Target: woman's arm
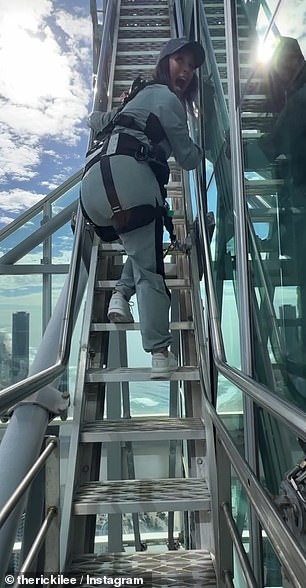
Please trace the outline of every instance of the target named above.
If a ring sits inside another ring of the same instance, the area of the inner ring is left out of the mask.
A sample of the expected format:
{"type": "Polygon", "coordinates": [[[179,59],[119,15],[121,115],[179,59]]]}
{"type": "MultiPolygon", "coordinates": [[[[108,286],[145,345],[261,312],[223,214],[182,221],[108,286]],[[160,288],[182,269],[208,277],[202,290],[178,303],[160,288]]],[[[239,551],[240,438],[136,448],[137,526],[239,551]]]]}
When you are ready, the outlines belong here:
{"type": "Polygon", "coordinates": [[[89,115],[88,120],[88,126],[97,133],[102,132],[104,128],[105,128],[115,115],[120,107],[117,107],[108,112],[94,111],[89,115]]]}
{"type": "Polygon", "coordinates": [[[196,168],[199,164],[203,157],[203,152],[201,148],[193,142],[189,135],[186,116],[184,109],[179,99],[168,88],[164,96],[165,100],[160,106],[159,113],[160,121],[168,138],[174,158],[183,169],[188,170],[196,168]]]}

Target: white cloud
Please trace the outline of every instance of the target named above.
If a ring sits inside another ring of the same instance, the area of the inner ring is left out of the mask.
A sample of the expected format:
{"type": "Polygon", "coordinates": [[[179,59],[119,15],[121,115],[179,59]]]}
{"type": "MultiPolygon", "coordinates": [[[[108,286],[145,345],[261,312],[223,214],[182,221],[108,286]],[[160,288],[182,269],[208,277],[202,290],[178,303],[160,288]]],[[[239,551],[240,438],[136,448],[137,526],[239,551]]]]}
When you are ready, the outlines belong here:
{"type": "Polygon", "coordinates": [[[0,192],[0,208],[4,211],[15,213],[20,213],[34,205],[37,201],[41,200],[44,196],[43,194],[33,193],[19,188],[13,190],[0,192]]]}
{"type": "Polygon", "coordinates": [[[14,180],[18,181],[31,179],[38,173],[34,171],[40,159],[41,147],[33,145],[33,141],[28,145],[19,138],[21,137],[15,137],[5,126],[0,124],[0,183],[4,181],[9,177],[14,180]]]}
{"type": "Polygon", "coordinates": [[[7,179],[20,180],[29,180],[34,177],[42,158],[42,142],[50,139],[76,147],[82,134],[88,131],[83,119],[87,116],[88,103],[91,90],[89,83],[91,67],[91,27],[90,18],[75,17],[63,10],[56,10],[56,0],[16,0],[10,3],[5,0],[0,0],[0,130],[6,134],[1,139],[1,162],[0,182],[7,179]],[[84,73],[87,69],[88,77],[84,79],[84,73]]]}
{"type": "Polygon", "coordinates": [[[8,216],[0,215],[0,224],[1,226],[5,226],[11,223],[14,219],[13,217],[8,216]]]}

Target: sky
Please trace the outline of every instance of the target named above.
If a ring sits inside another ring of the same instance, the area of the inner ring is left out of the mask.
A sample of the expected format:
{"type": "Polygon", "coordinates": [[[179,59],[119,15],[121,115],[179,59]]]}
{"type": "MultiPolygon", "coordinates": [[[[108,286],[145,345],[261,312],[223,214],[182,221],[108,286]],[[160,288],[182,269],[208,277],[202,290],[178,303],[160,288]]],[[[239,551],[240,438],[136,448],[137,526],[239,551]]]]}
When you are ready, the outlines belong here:
{"type": "Polygon", "coordinates": [[[89,0],[15,0],[11,2],[0,0],[0,194],[0,228],[11,222],[14,218],[46,195],[82,166],[88,139],[86,118],[92,102],[92,33],[89,0]]]}
{"type": "MultiPolygon", "coordinates": [[[[27,210],[82,167],[88,142],[87,116],[91,109],[93,97],[92,86],[92,26],[90,12],[90,0],[0,0],[0,229],[6,226],[19,215],[27,210]]],[[[12,311],[26,311],[30,313],[30,346],[34,351],[42,334],[41,303],[42,280],[40,275],[0,276],[0,333],[11,336],[12,311]]],[[[69,263],[73,237],[71,231],[66,228],[58,232],[53,249],[53,263],[69,263]]],[[[43,255],[41,246],[32,251],[22,263],[39,263],[43,255]]],[[[57,297],[62,287],[64,276],[53,277],[53,299],[57,297]]],[[[34,223],[29,223],[19,231],[22,238],[39,226],[39,218],[34,223]]],[[[13,246],[20,236],[16,235],[2,243],[0,248],[3,252],[13,246]]]]}

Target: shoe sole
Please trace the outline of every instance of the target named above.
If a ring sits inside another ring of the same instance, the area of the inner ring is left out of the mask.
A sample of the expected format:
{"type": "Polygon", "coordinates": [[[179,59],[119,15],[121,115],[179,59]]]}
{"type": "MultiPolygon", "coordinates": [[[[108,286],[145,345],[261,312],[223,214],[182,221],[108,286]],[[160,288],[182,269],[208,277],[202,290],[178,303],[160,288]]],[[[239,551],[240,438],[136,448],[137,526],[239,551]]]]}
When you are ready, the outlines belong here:
{"type": "Polygon", "coordinates": [[[109,318],[110,322],[117,323],[133,323],[134,321],[134,319],[132,318],[128,319],[128,318],[122,315],[117,312],[113,311],[112,311],[108,313],[108,320],[109,318]]]}

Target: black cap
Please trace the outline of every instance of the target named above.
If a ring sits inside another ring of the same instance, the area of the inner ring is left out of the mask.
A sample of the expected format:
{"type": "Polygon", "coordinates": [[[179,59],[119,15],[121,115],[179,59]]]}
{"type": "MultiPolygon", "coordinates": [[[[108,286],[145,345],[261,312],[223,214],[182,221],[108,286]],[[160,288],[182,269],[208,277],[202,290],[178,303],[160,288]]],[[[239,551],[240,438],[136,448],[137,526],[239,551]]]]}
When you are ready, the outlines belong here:
{"type": "Polygon", "coordinates": [[[189,49],[193,53],[195,61],[195,66],[196,68],[200,67],[205,60],[205,54],[204,50],[202,46],[199,42],[193,41],[189,41],[184,37],[180,38],[170,39],[162,48],[158,57],[157,64],[166,57],[178,52],[184,48],[189,49]]]}

